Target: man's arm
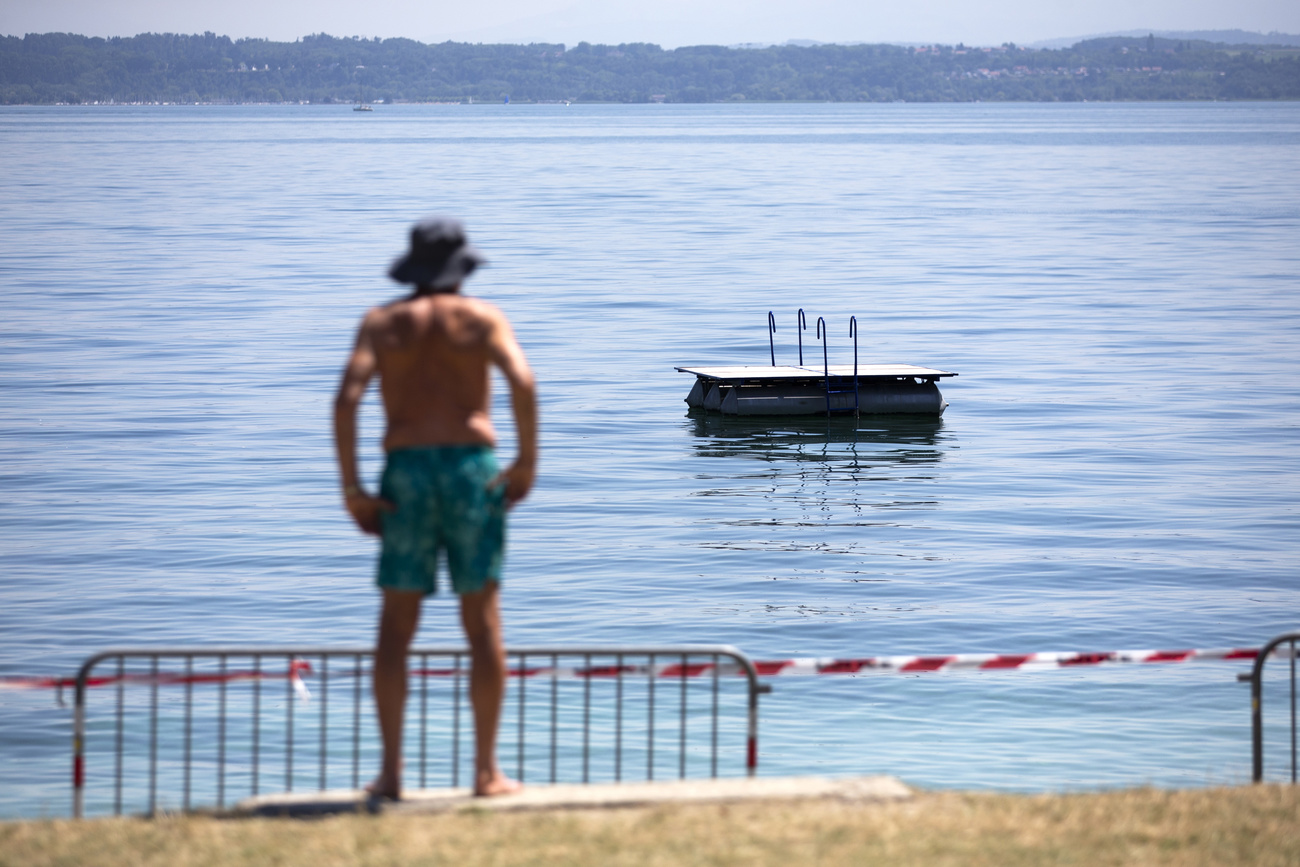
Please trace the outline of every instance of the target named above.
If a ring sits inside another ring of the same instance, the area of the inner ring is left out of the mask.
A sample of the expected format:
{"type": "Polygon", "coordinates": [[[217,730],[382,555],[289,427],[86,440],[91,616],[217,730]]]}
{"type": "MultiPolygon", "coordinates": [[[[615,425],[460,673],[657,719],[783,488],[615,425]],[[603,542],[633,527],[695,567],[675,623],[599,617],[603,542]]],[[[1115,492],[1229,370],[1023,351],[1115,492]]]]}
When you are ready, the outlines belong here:
{"type": "Polygon", "coordinates": [[[334,405],[334,432],[337,457],[346,506],[353,519],[364,532],[377,535],[381,532],[379,515],[385,504],[380,499],[367,495],[360,483],[357,460],[357,415],[359,406],[369,383],[378,368],[373,341],[374,312],[363,318],[352,353],[347,363],[334,405]]]}
{"type": "Polygon", "coordinates": [[[538,459],[538,416],[535,378],[505,316],[498,311],[494,311],[494,320],[489,337],[489,352],[492,363],[500,369],[509,386],[518,442],[518,455],[513,464],[501,474],[499,481],[507,486],[505,496],[508,508],[525,498],[534,483],[538,459]]]}

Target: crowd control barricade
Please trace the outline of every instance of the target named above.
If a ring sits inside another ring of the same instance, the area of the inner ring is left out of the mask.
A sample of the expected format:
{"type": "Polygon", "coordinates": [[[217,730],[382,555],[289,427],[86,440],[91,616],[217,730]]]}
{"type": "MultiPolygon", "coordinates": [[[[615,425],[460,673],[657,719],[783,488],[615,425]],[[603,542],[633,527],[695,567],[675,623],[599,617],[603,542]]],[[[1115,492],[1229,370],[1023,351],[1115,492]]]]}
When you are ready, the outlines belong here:
{"type": "Polygon", "coordinates": [[[1265,662],[1273,655],[1279,655],[1287,659],[1289,666],[1289,755],[1290,783],[1297,783],[1297,692],[1296,659],[1297,643],[1300,643],[1300,632],[1292,632],[1275,637],[1262,648],[1256,657],[1250,673],[1241,675],[1241,679],[1249,679],[1251,686],[1252,750],[1252,779],[1254,783],[1262,783],[1265,777],[1264,756],[1264,742],[1265,724],[1263,704],[1263,683],[1265,662]],[[1289,645],[1288,651],[1280,652],[1283,645],[1289,645]]]}
{"type": "MultiPolygon", "coordinates": [[[[381,751],[371,688],[372,648],[271,647],[110,649],[87,658],[76,675],[73,729],[73,815],[139,813],[224,807],[237,798],[281,791],[359,787],[378,767],[381,751]]],[[[757,766],[758,695],[770,690],[747,655],[728,645],[676,645],[672,646],[518,647],[507,649],[509,680],[497,747],[501,766],[525,782],[613,782],[638,779],[754,774],[757,766]]],[[[469,651],[461,646],[411,649],[403,756],[406,788],[459,787],[472,782],[473,720],[469,696],[469,651]]]]}

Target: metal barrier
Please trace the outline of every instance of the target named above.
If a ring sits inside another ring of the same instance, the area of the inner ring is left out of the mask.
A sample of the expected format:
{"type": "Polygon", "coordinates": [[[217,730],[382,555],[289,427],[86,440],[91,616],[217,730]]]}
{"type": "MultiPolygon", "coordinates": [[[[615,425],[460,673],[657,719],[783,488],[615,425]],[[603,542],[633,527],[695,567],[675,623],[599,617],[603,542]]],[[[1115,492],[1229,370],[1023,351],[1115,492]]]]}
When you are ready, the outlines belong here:
{"type": "Polygon", "coordinates": [[[1252,779],[1254,783],[1263,783],[1264,773],[1263,748],[1264,744],[1264,726],[1262,700],[1264,663],[1283,644],[1289,644],[1289,655],[1290,741],[1290,761],[1291,783],[1297,783],[1297,703],[1296,650],[1300,637],[1300,632],[1292,632],[1275,637],[1259,651],[1249,675],[1241,675],[1241,679],[1249,679],[1251,684],[1252,743],[1252,779]]]}
{"type": "MultiPolygon", "coordinates": [[[[379,744],[365,662],[373,656],[373,648],[265,647],[220,647],[204,649],[115,649],[93,655],[83,663],[76,678],[73,729],[73,816],[85,815],[88,743],[112,746],[111,794],[102,795],[99,806],[119,816],[127,800],[140,801],[150,816],[159,810],[159,784],[180,789],[173,807],[187,812],[204,799],[221,809],[235,789],[254,795],[265,789],[265,767],[281,771],[284,792],[306,784],[324,790],[342,774],[358,789],[362,763],[378,766],[379,744]],[[114,687],[116,701],[105,713],[92,715],[86,698],[90,687],[114,687]],[[161,686],[183,687],[183,693],[160,700],[161,686]],[[112,673],[95,675],[96,666],[114,661],[112,673]],[[174,661],[183,671],[164,671],[162,660],[174,661]],[[311,695],[304,678],[313,678],[316,695],[311,695]],[[284,679],[283,690],[265,683],[284,679]],[[295,703],[306,705],[295,718],[295,703]]],[[[709,776],[718,776],[720,751],[735,740],[747,774],[754,775],[757,764],[758,695],[769,691],[748,656],[726,644],[644,647],[525,647],[508,649],[511,684],[501,725],[500,758],[523,781],[538,775],[549,782],[625,780],[643,754],[645,779],[655,779],[656,770],[685,779],[689,766],[707,762],[709,776]],[[743,705],[744,728],[721,721],[722,712],[743,705]],[[744,693],[723,686],[744,677],[744,693]],[[676,714],[675,725],[656,725],[667,714],[676,714]]],[[[468,649],[433,647],[411,650],[405,748],[408,786],[424,788],[438,771],[449,786],[460,786],[462,762],[472,759],[472,745],[462,751],[463,736],[473,737],[468,705],[468,649]],[[440,759],[430,758],[430,740],[436,736],[447,746],[440,759]]]]}

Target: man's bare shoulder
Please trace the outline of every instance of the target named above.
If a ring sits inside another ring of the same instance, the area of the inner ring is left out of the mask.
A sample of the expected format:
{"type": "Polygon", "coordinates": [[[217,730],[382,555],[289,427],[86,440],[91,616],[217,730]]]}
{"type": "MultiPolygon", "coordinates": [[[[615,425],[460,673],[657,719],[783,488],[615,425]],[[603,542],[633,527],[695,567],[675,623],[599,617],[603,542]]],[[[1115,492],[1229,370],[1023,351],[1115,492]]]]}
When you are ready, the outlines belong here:
{"type": "Polygon", "coordinates": [[[407,297],[401,297],[380,305],[370,308],[364,315],[362,319],[362,327],[371,329],[380,328],[392,322],[395,317],[408,309],[411,299],[407,297]]]}
{"type": "Polygon", "coordinates": [[[454,333],[462,339],[475,342],[493,339],[508,323],[503,312],[493,304],[478,298],[456,294],[454,295],[434,296],[438,311],[443,317],[449,331],[454,333]]]}
{"type": "Polygon", "coordinates": [[[414,323],[429,319],[433,313],[434,305],[430,296],[404,296],[371,308],[362,318],[362,328],[376,334],[399,328],[406,331],[414,323]]]}
{"type": "Polygon", "coordinates": [[[495,305],[483,299],[471,296],[454,295],[449,297],[454,299],[459,307],[465,314],[482,320],[486,322],[496,322],[505,321],[504,313],[495,305]]]}

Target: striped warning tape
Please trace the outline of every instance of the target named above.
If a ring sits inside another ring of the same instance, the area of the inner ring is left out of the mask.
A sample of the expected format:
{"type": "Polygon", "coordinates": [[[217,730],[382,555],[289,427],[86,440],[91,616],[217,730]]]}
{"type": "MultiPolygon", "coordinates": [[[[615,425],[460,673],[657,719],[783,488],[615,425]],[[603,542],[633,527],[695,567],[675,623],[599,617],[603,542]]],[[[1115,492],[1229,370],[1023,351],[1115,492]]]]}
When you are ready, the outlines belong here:
{"type": "Polygon", "coordinates": [[[1258,648],[1225,648],[1221,649],[1157,650],[1135,650],[1086,653],[1070,652],[1042,652],[1026,654],[959,654],[940,656],[889,656],[858,659],[795,659],[756,663],[760,676],[934,672],[958,670],[1036,670],[1117,664],[1177,663],[1199,661],[1253,661],[1258,653],[1258,648]]]}
{"type": "MultiPolygon", "coordinates": [[[[183,674],[164,672],[153,674],[135,674],[111,675],[88,677],[85,684],[89,688],[120,684],[147,685],[171,685],[225,683],[241,681],[291,679],[294,691],[305,700],[310,695],[301,677],[312,674],[312,666],[305,660],[293,659],[284,672],[256,670],[229,671],[222,673],[183,674]]],[[[53,689],[76,688],[76,677],[5,676],[0,678],[0,689],[53,689]]]]}
{"type": "MultiPolygon", "coordinates": [[[[1214,649],[1109,651],[1105,652],[1043,652],[1024,654],[959,654],[936,656],[889,656],[858,658],[798,658],[754,661],[759,676],[791,676],[901,674],[947,671],[1038,670],[1110,665],[1226,661],[1251,662],[1258,656],[1258,648],[1224,648],[1214,649]]],[[[710,675],[727,676],[743,674],[743,668],[736,662],[667,663],[573,666],[541,666],[510,669],[510,677],[569,679],[593,679],[627,677],[666,678],[692,678],[710,675]]],[[[309,696],[302,678],[314,674],[309,662],[296,658],[284,672],[253,670],[192,674],[163,673],[110,675],[87,678],[87,687],[99,687],[123,683],[141,685],[178,685],[290,678],[294,689],[304,700],[309,696]]],[[[74,688],[75,678],[0,676],[0,689],[74,688]]],[[[467,668],[412,668],[412,676],[435,678],[467,676],[467,668]]],[[[370,673],[365,669],[332,670],[330,678],[360,677],[370,673]]],[[[1278,647],[1272,655],[1288,659],[1293,652],[1287,647],[1278,647]]]]}
{"type": "MultiPolygon", "coordinates": [[[[1175,663],[1201,661],[1254,661],[1259,648],[1223,648],[1217,649],[1108,651],[1089,653],[1067,652],[1044,652],[1025,654],[959,654],[939,656],[888,656],[850,659],[838,658],[796,658],[780,660],[760,660],[753,663],[760,676],[856,675],[930,672],[964,670],[1037,670],[1120,664],[1175,663]]],[[[513,669],[510,675],[534,678],[593,678],[623,676],[687,678],[713,674],[715,667],[719,675],[736,675],[744,672],[738,663],[728,661],[723,663],[673,663],[586,667],[572,666],[513,669]]],[[[424,669],[411,672],[417,675],[436,677],[455,675],[456,669],[424,669]]],[[[1290,650],[1279,648],[1273,654],[1279,657],[1288,657],[1290,650]]]]}

